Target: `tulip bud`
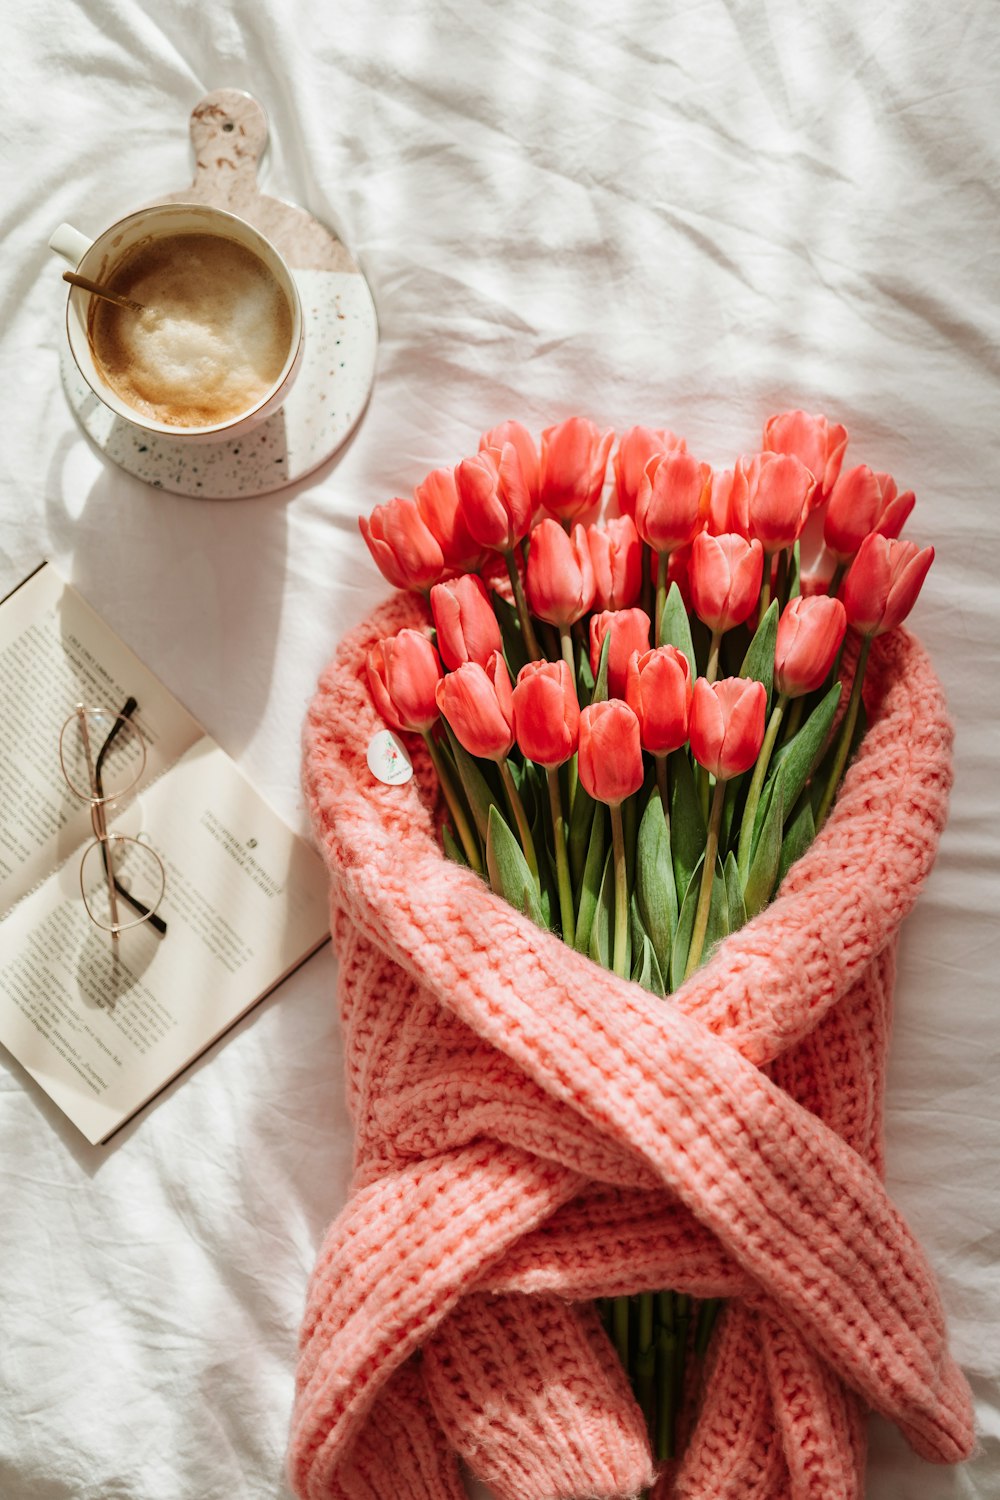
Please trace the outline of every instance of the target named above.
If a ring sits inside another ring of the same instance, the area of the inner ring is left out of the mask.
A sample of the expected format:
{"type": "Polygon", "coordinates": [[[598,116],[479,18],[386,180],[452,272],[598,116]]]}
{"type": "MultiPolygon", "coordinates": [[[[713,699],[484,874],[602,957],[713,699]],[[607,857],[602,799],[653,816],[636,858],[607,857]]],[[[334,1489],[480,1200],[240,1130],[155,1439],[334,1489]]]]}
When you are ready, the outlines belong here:
{"type": "Polygon", "coordinates": [[[627,515],[605,521],[603,526],[593,525],[587,528],[587,540],[594,573],[595,589],[593,607],[602,610],[619,610],[631,606],[639,595],[641,584],[641,545],[633,520],[627,515]]]}
{"type": "Polygon", "coordinates": [[[912,491],[897,498],[895,481],[888,474],[876,474],[866,465],[859,465],[841,474],[833,488],[824,520],[824,542],[829,551],[842,563],[855,555],[864,539],[870,532],[878,530],[882,535],[896,537],[913,507],[914,499],[912,491]]]}
{"type": "Polygon", "coordinates": [[[446,668],[454,670],[467,661],[474,661],[484,666],[493,652],[502,650],[501,631],[482,579],[473,574],[465,574],[436,585],[431,589],[430,602],[437,633],[438,647],[446,668]]]}
{"type": "Polygon", "coordinates": [[[778,626],[775,657],[774,683],[777,693],[793,699],[814,691],[825,681],[840,648],[846,629],[846,613],[840,600],[824,595],[793,598],[782,613],[778,626]]]}
{"type": "Polygon", "coordinates": [[[887,538],[875,532],[865,538],[843,581],[840,596],[846,611],[847,622],[863,636],[872,637],[891,631],[905,619],[913,606],[934,557],[933,546],[921,550],[912,542],[887,538]]]}
{"type": "Polygon", "coordinates": [[[654,457],[648,462],[640,484],[636,502],[635,521],[639,537],[657,552],[669,552],[690,542],[705,524],[711,491],[711,469],[686,452],[670,452],[658,459],[654,457]]]}
{"type": "Polygon", "coordinates": [[[518,745],[527,758],[547,767],[562,765],[577,749],[580,711],[572,674],[566,660],[531,662],[521,669],[513,693],[514,730],[518,745]]]}
{"type": "Polygon", "coordinates": [[[609,697],[624,698],[628,663],[633,653],[645,654],[650,648],[650,619],[644,611],[638,608],[617,611],[607,611],[592,616],[590,622],[590,654],[591,668],[595,678],[598,674],[605,636],[610,633],[607,686],[609,697]]]}
{"type": "Polygon", "coordinates": [[[535,443],[527,429],[520,423],[514,420],[507,420],[482,435],[479,446],[481,450],[491,448],[501,451],[507,443],[512,444],[516,452],[519,467],[534,510],[539,501],[539,459],[535,443]]]}
{"type": "Polygon", "coordinates": [[[442,667],[436,650],[428,638],[419,632],[409,628],[401,630],[396,636],[381,639],[367,655],[367,673],[373,700],[381,716],[391,728],[423,732],[436,722],[439,712],[436,696],[437,686],[442,677],[442,667]]]}
{"type": "Polygon", "coordinates": [[[482,548],[469,533],[460,503],[460,499],[453,469],[442,468],[432,471],[414,490],[414,499],[422,520],[441,547],[445,567],[461,570],[475,566],[481,558],[482,548]]]}
{"type": "Polygon", "coordinates": [[[631,796],[641,787],[644,777],[639,721],[632,709],[622,699],[610,699],[584,707],[580,714],[578,764],[579,778],[586,792],[594,799],[615,806],[631,796]]]}
{"type": "Polygon", "coordinates": [[[375,507],[370,518],[359,517],[359,527],[373,558],[382,574],[394,587],[424,591],[439,578],[444,567],[444,558],[441,545],[422,519],[415,500],[396,497],[387,504],[375,507]]]}
{"type": "Polygon", "coordinates": [[[525,590],[529,606],[534,615],[550,624],[562,627],[569,626],[589,611],[594,597],[594,574],[585,528],[577,523],[570,536],[558,521],[546,517],[532,530],[526,571],[525,590]]]}
{"type": "Polygon", "coordinates": [[[705,678],[699,678],[694,685],[690,718],[690,743],[693,757],[719,781],[726,781],[748,770],[760,752],[765,732],[766,692],[763,684],[751,678],[728,678],[709,684],[705,678]]]}
{"type": "Polygon", "coordinates": [[[593,423],[581,417],[575,417],[543,431],[541,439],[540,485],[541,503],[550,511],[564,520],[572,520],[600,500],[604,484],[608,457],[614,438],[612,429],[601,433],[593,423]]]}
{"type": "Polygon", "coordinates": [[[795,455],[816,478],[816,487],[811,500],[812,508],[817,508],[829,494],[839,474],[848,438],[846,428],[839,424],[832,424],[823,416],[811,416],[800,410],[773,415],[765,424],[762,446],[765,450],[795,455]]]}
{"type": "Polygon", "coordinates": [[[481,546],[507,553],[529,530],[534,509],[530,491],[524,477],[516,449],[511,442],[499,449],[483,449],[473,457],[462,460],[456,468],[455,475],[465,524],[473,537],[481,546]]]}
{"type": "Polygon", "coordinates": [[[706,528],[712,535],[737,534],[749,538],[750,533],[749,500],[747,477],[741,465],[737,464],[733,470],[726,470],[713,473],[706,528]]]}
{"type": "Polygon", "coordinates": [[[470,661],[440,679],[436,692],[437,705],[461,744],[474,757],[496,760],[505,760],[514,742],[512,688],[504,659],[495,651],[485,667],[470,661]]]}
{"type": "Polygon", "coordinates": [[[686,442],[666,429],[651,429],[641,426],[633,426],[619,441],[613,460],[615,479],[615,495],[620,513],[634,518],[637,496],[646,465],[653,456],[659,457],[670,451],[686,451],[686,442]]]}
{"type": "Polygon", "coordinates": [[[692,687],[689,664],[685,655],[672,645],[663,645],[640,656],[637,652],[632,654],[627,669],[625,698],[639,720],[642,746],[649,754],[660,755],[671,753],[685,743],[688,738],[692,687]]]}
{"type": "Polygon", "coordinates": [[[689,571],[690,591],[694,612],[713,632],[724,633],[747,620],[759,601],[763,569],[763,551],[759,540],[749,541],[732,533],[716,537],[701,532],[694,540],[689,571]]]}
{"type": "Polygon", "coordinates": [[[747,481],[750,536],[759,540],[765,553],[772,554],[791,547],[799,537],[808,514],[815,485],[814,476],[795,455],[765,452],[739,462],[747,481]]]}

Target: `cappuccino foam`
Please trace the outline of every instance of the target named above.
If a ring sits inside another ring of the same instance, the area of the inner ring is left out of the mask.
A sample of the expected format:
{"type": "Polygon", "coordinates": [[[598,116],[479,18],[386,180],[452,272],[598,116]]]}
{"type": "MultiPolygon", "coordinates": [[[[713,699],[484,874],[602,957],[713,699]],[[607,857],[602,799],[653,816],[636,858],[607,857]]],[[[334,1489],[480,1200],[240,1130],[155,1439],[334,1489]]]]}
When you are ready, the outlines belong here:
{"type": "Polygon", "coordinates": [[[108,287],[144,305],[143,313],[128,311],[93,297],[88,327],[92,353],[101,375],[124,403],[153,421],[184,428],[209,425],[239,417],[260,402],[279,378],[291,347],[292,311],[286,295],[268,267],[249,249],[223,237],[207,234],[177,234],[136,247],[107,277],[108,287]]]}

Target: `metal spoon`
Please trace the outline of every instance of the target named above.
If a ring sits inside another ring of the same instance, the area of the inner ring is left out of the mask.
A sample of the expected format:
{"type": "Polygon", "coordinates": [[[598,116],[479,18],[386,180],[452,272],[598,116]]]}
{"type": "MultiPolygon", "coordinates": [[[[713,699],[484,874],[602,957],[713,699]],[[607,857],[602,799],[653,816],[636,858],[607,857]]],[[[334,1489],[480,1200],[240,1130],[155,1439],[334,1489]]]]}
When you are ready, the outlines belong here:
{"type": "Polygon", "coordinates": [[[145,310],[144,305],[117,293],[73,271],[64,271],[63,276],[64,281],[79,287],[120,307],[130,311],[141,312],[145,310]]]}

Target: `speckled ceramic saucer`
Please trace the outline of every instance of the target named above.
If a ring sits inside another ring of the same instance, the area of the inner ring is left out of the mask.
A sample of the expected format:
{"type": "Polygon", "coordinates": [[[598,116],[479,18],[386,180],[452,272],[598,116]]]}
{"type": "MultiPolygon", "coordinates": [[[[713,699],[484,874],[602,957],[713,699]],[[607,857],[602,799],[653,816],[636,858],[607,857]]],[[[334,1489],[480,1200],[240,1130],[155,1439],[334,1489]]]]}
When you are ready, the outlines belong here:
{"type": "Polygon", "coordinates": [[[156,200],[210,203],[239,215],[260,230],[281,251],[295,278],[304,311],[304,355],[297,378],[283,406],[256,429],[219,442],[194,442],[152,435],[111,413],[84,382],[66,344],[61,357],[62,376],[69,402],[83,429],[106,457],[134,476],[170,492],[208,498],[241,498],[279,490],[303,478],[331,457],[349,436],[363,412],[374,380],[378,332],[375,308],[367,282],[337,235],[301,209],[258,192],[257,167],[268,137],[265,112],[248,94],[220,89],[202,100],[191,115],[191,133],[196,162],[195,181],[188,190],[156,200]]]}

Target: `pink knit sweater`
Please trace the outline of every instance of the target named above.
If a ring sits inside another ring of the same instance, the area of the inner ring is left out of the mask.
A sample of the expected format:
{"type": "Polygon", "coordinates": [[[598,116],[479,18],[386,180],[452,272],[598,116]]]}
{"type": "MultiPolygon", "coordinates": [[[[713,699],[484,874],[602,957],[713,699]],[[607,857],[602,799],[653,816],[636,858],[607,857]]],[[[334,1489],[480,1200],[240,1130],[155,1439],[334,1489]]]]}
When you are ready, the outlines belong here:
{"type": "Polygon", "coordinates": [[[822,834],[785,880],[779,897],[666,1002],[606,972],[512,910],[468,870],[442,858],[436,836],[434,775],[418,741],[412,782],[391,788],[372,779],[364,756],[379,723],[366,686],[365,653],[378,638],[425,618],[419,599],[398,595],[345,641],[322,680],[305,728],[305,781],[315,832],[328,861],[357,1164],[351,1197],[319,1251],[302,1330],[288,1472],[302,1500],[460,1500],[458,1457],[508,1500],[565,1500],[634,1496],[654,1479],[642,1419],[588,1298],[662,1287],[727,1299],[696,1422],[681,1463],[658,1475],[657,1500],[861,1500],[866,1408],[885,1413],[928,1460],[956,1462],[973,1446],[970,1392],[948,1353],[940,1300],[926,1262],[882,1185],[881,1115],[896,937],[935,856],[951,779],[951,732],[939,685],[918,642],[901,630],[876,642],[865,687],[870,729],[822,834]]]}

